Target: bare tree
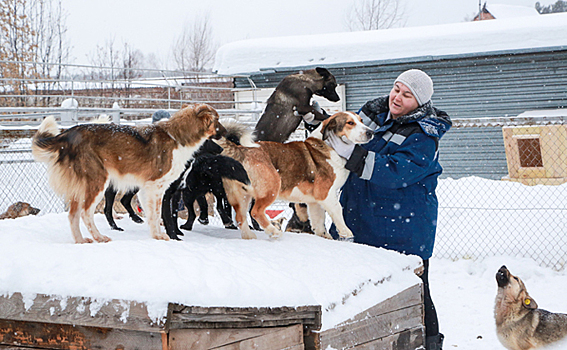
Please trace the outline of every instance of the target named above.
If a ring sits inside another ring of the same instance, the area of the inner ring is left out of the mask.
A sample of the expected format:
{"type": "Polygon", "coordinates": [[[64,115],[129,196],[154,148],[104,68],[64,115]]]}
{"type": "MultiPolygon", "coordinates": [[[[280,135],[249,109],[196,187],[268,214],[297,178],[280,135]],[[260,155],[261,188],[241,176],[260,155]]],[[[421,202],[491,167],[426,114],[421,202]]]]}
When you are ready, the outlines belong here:
{"type": "Polygon", "coordinates": [[[141,77],[143,74],[138,70],[142,68],[144,60],[144,55],[139,49],[135,49],[131,47],[128,43],[124,43],[122,54],[122,71],[120,75],[120,78],[127,80],[135,79],[141,77]]]}
{"type": "Polygon", "coordinates": [[[404,15],[404,9],[400,0],[355,0],[351,8],[346,17],[347,26],[351,31],[362,30],[371,30],[386,29],[394,27],[403,27],[405,24],[404,15]]]}
{"type": "Polygon", "coordinates": [[[183,71],[204,71],[213,61],[215,53],[217,47],[213,40],[212,28],[210,24],[210,15],[196,15],[192,25],[186,23],[180,36],[175,39],[172,49],[172,55],[176,65],[176,69],[183,71]]]}
{"type": "Polygon", "coordinates": [[[15,96],[20,96],[13,101],[18,105],[25,105],[25,98],[21,96],[27,94],[29,84],[24,80],[34,78],[33,63],[33,53],[36,48],[35,33],[32,28],[30,20],[27,14],[28,5],[25,0],[0,0],[0,60],[8,61],[0,65],[0,76],[4,79],[3,83],[12,87],[15,96]]]}
{"type": "Polygon", "coordinates": [[[90,71],[90,78],[96,81],[100,81],[101,87],[101,90],[104,86],[103,80],[109,81],[111,90],[114,89],[115,82],[118,78],[120,73],[120,52],[115,46],[115,37],[111,37],[106,40],[104,45],[98,45],[97,43],[95,50],[89,54],[89,60],[92,65],[98,67],[98,69],[94,69],[90,71]]]}
{"type": "Polygon", "coordinates": [[[61,64],[67,62],[69,58],[70,46],[65,36],[67,32],[65,21],[67,15],[64,11],[61,4],[61,0],[33,0],[28,2],[31,6],[28,12],[32,29],[36,34],[33,38],[35,42],[33,55],[36,62],[45,63],[37,67],[39,73],[45,77],[60,78],[62,71],[61,64]]]}

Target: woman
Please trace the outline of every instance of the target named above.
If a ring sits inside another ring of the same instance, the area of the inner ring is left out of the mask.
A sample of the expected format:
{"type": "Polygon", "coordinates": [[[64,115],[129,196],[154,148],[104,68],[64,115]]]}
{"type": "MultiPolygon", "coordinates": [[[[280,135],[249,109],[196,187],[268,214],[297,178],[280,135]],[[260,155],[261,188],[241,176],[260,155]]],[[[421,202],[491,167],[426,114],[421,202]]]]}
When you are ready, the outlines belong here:
{"type": "Polygon", "coordinates": [[[432,254],[437,223],[438,203],[435,191],[442,169],[438,161],[438,141],[451,126],[450,116],[432,106],[433,82],[427,74],[420,70],[414,69],[403,72],[398,76],[389,95],[369,101],[358,111],[366,125],[375,129],[375,137],[367,144],[360,146],[333,136],[326,141],[342,156],[347,159],[346,168],[352,172],[342,189],[341,202],[346,223],[353,232],[355,242],[395,250],[402,253],[418,255],[423,259],[424,273],[420,276],[424,285],[426,340],[426,350],[442,349],[443,336],[439,331],[437,316],[430,294],[428,281],[429,259],[432,254]]]}

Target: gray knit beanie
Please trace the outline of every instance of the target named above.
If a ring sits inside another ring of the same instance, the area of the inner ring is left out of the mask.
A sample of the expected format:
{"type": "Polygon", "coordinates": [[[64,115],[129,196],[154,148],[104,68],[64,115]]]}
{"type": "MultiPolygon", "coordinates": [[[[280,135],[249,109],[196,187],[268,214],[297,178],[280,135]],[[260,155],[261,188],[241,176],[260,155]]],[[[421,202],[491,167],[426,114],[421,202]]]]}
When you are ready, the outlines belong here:
{"type": "Polygon", "coordinates": [[[400,82],[408,87],[416,99],[420,107],[421,106],[429,101],[434,91],[433,87],[433,83],[430,77],[424,72],[420,70],[416,69],[411,69],[406,71],[399,75],[395,82],[400,82]]]}

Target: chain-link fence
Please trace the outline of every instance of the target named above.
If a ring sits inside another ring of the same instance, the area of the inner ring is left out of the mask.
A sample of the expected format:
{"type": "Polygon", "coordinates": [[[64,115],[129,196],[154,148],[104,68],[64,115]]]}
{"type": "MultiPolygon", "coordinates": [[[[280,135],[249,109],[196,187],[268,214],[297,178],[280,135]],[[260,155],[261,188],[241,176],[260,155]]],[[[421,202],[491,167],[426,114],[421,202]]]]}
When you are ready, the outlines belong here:
{"type": "MultiPolygon", "coordinates": [[[[566,203],[567,199],[567,119],[564,112],[558,116],[546,115],[488,119],[479,118],[455,120],[451,133],[457,135],[459,129],[476,128],[476,134],[481,135],[485,130],[497,128],[503,131],[488,137],[499,139],[486,152],[501,152],[496,156],[488,154],[474,155],[483,161],[467,168],[467,158],[472,154],[465,149],[448,162],[444,159],[443,140],[441,140],[440,155],[442,165],[448,169],[457,167],[463,169],[459,176],[440,178],[438,187],[439,211],[438,226],[434,256],[453,259],[475,259],[499,255],[527,257],[558,270],[564,269],[567,257],[566,203]],[[497,171],[478,171],[478,164],[485,168],[495,168],[497,171]],[[504,170],[508,174],[495,176],[504,170]]],[[[158,82],[154,80],[128,81],[128,90],[121,91],[121,81],[113,81],[110,90],[105,81],[78,82],[76,76],[84,78],[89,74],[83,73],[53,85],[49,91],[50,100],[42,110],[33,105],[41,96],[41,90],[30,90],[26,96],[16,95],[6,79],[0,93],[0,98],[9,102],[18,97],[24,106],[0,107],[0,182],[0,214],[12,204],[22,200],[41,210],[41,214],[64,212],[64,202],[54,194],[47,181],[45,165],[33,162],[30,146],[34,128],[44,116],[54,113],[60,121],[66,113],[73,113],[67,119],[71,125],[102,113],[114,113],[120,122],[126,117],[138,123],[150,123],[141,119],[158,109],[176,109],[183,103],[200,102],[223,103],[217,106],[222,116],[245,116],[240,119],[250,123],[257,119],[259,102],[255,95],[234,101],[237,89],[227,87],[225,79],[215,86],[213,77],[193,76],[189,79],[166,77],[158,82]],[[79,100],[79,105],[72,108],[56,107],[70,95],[79,100]],[[113,108],[109,105],[117,101],[132,108],[113,108]],[[120,91],[119,97],[108,99],[108,93],[120,91]],[[246,104],[254,110],[241,111],[236,109],[246,104]],[[161,95],[154,97],[159,89],[161,95]],[[97,101],[95,106],[88,101],[97,101]]],[[[291,218],[292,212],[287,203],[277,201],[268,209],[271,216],[291,218]]],[[[466,141],[458,139],[451,145],[476,141],[493,142],[486,137],[466,141]]],[[[297,140],[305,138],[305,130],[298,130],[291,139],[297,140]]],[[[216,213],[210,225],[222,226],[220,218],[216,213]]]]}
{"type": "MultiPolygon", "coordinates": [[[[440,205],[437,236],[434,256],[455,259],[476,259],[499,255],[531,258],[546,266],[561,270],[565,268],[567,253],[566,207],[567,199],[567,185],[563,184],[567,179],[567,124],[503,127],[509,174],[503,181],[472,176],[456,179],[448,178],[440,179],[437,192],[440,205]]],[[[27,137],[5,137],[0,140],[0,188],[1,192],[0,211],[4,211],[9,205],[18,201],[27,202],[41,209],[43,214],[64,211],[64,202],[53,193],[48,184],[44,165],[33,161],[30,149],[31,140],[28,133],[27,137]]],[[[292,212],[287,203],[277,201],[270,208],[269,214],[279,217],[291,218],[292,212]]],[[[222,226],[220,217],[216,213],[210,225],[222,226]]],[[[304,137],[304,131],[300,130],[293,135],[296,140],[304,137]]],[[[456,122],[454,128],[463,126],[456,122]]]]}

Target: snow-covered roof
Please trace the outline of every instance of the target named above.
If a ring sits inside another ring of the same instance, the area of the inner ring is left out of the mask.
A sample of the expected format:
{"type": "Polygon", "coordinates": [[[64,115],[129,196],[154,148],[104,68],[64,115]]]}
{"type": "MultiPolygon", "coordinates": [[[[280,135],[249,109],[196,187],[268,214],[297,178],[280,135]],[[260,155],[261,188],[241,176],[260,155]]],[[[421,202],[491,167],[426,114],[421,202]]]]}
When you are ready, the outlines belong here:
{"type": "Polygon", "coordinates": [[[313,35],[280,37],[244,40],[226,44],[217,51],[213,70],[221,74],[242,74],[258,72],[267,69],[281,69],[287,67],[298,67],[339,64],[430,56],[441,56],[526,49],[567,46],[567,13],[559,13],[538,16],[416,27],[401,28],[373,31],[350,32],[313,35]]]}
{"type": "Polygon", "coordinates": [[[489,4],[486,8],[493,16],[496,19],[502,19],[522,17],[531,16],[540,16],[537,10],[533,7],[522,6],[501,4],[489,4]]]}

